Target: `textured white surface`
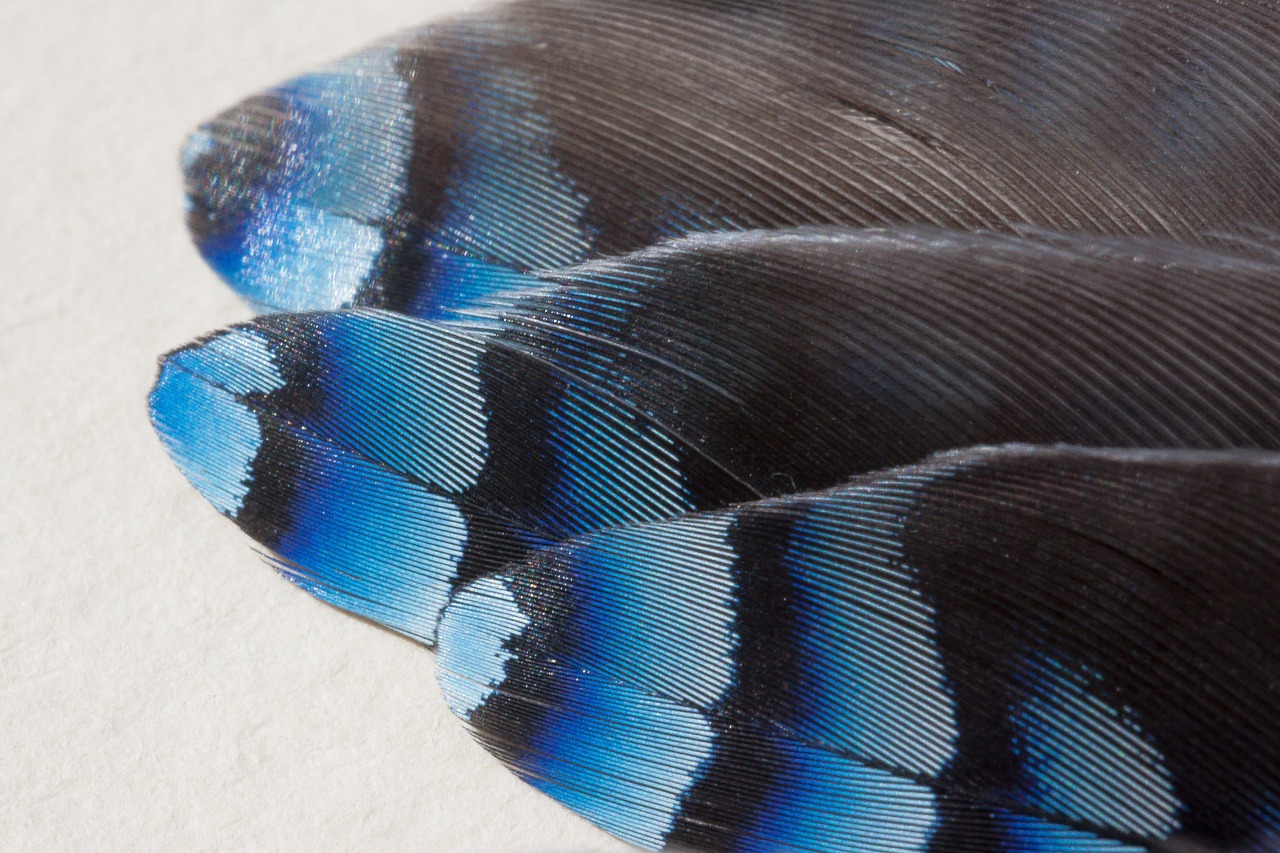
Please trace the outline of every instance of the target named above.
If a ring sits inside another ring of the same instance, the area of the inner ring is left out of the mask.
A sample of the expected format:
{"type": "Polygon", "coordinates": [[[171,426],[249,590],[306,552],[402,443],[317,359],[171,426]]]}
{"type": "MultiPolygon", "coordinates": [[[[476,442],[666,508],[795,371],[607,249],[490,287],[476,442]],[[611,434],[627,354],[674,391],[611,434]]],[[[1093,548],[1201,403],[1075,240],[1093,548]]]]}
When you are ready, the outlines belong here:
{"type": "Polygon", "coordinates": [[[196,122],[263,86],[467,3],[315,0],[73,3],[67,0],[7,0],[0,7],[0,269],[6,299],[0,309],[0,659],[0,848],[7,850],[393,849],[557,853],[626,850],[514,779],[466,736],[447,710],[433,679],[433,656],[410,643],[325,607],[277,578],[252,554],[245,538],[212,511],[170,466],[147,423],[144,404],[158,354],[248,313],[200,262],[184,234],[177,166],[178,144],[196,122]]]}

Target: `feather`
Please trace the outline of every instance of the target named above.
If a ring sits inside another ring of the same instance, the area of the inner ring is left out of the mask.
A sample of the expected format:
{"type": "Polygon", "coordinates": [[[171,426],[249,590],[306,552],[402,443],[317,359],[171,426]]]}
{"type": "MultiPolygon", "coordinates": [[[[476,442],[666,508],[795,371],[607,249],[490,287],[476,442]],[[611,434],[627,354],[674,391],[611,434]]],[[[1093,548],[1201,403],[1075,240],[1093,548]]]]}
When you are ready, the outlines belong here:
{"type": "Polygon", "coordinates": [[[572,268],[545,279],[546,293],[478,328],[366,309],[263,317],[166,357],[151,396],[152,420],[175,461],[212,504],[278,558],[285,574],[326,600],[431,643],[437,613],[455,584],[491,573],[505,563],[573,535],[842,482],[851,476],[969,445],[1010,441],[1166,448],[1280,448],[1279,274],[1266,260],[1156,240],[948,233],[914,228],[891,231],[808,230],[692,238],[621,259],[572,268]]]}
{"type": "Polygon", "coordinates": [[[690,233],[821,224],[864,226],[911,224],[1006,230],[1018,225],[1130,235],[1158,234],[1201,243],[1210,232],[1280,227],[1280,20],[1266,1],[1173,0],[1158,7],[1134,0],[1039,0],[1009,4],[860,0],[527,0],[415,31],[250,98],[195,131],[183,152],[189,224],[203,255],[241,294],[259,307],[289,310],[367,306],[445,318],[457,309],[502,304],[531,284],[526,273],[629,251],[690,233]]]}
{"type": "Polygon", "coordinates": [[[623,397],[763,495],[830,486],[855,473],[913,462],[939,450],[1010,441],[1132,447],[1280,448],[1280,368],[1275,329],[1280,327],[1280,266],[1262,252],[1225,252],[1152,238],[1134,239],[1028,232],[1017,237],[915,227],[883,230],[811,229],[692,237],[618,259],[598,261],[546,276],[561,286],[505,316],[502,341],[564,366],[623,397]]]}
{"type": "MultiPolygon", "coordinates": [[[[697,508],[677,463],[676,440],[642,414],[551,365],[517,354],[467,330],[387,312],[361,311],[271,316],[212,335],[165,358],[150,397],[152,422],[174,461],[206,498],[272,554],[281,572],[321,598],[426,643],[432,642],[437,615],[456,581],[489,571],[533,549],[595,527],[670,516],[697,508]]],[[[702,478],[702,501],[718,506],[750,494],[720,471],[702,478]]]]}
{"type": "Polygon", "coordinates": [[[462,587],[449,604],[439,630],[438,678],[452,707],[485,745],[526,780],[620,837],[649,849],[867,851],[1133,851],[1191,845],[1250,851],[1272,850],[1280,829],[1280,621],[1279,455],[1265,452],[1139,451],[1004,445],[945,454],[913,466],[863,476],[835,489],[588,534],[462,587]]]}

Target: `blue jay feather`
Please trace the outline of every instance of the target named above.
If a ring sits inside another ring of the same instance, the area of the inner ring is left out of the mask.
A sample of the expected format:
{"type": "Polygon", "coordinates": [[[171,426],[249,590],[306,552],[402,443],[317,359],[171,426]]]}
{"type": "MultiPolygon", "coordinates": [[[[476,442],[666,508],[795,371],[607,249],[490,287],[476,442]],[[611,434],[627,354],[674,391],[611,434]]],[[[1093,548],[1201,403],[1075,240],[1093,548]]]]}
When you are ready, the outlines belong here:
{"type": "MultiPolygon", "coordinates": [[[[325,599],[428,643],[453,581],[487,571],[535,548],[599,526],[670,516],[697,508],[674,450],[676,438],[630,407],[575,377],[465,329],[368,310],[322,314],[274,315],[209,337],[166,358],[151,396],[152,421],[173,458],[212,504],[278,557],[282,570],[325,599]]],[[[714,506],[751,495],[719,471],[700,478],[701,501],[714,506]]]]}
{"type": "Polygon", "coordinates": [[[366,309],[263,317],[168,355],[151,396],[152,420],[174,459],[209,501],[280,559],[285,573],[325,599],[431,643],[436,616],[455,583],[491,573],[505,563],[573,535],[842,482],[849,477],[972,444],[1019,442],[1200,449],[1280,448],[1280,269],[1265,253],[1236,254],[1153,239],[962,234],[914,228],[888,231],[810,230],[704,236],[547,275],[543,293],[477,327],[366,309]]]}
{"type": "Polygon", "coordinates": [[[526,0],[424,28],[257,95],[194,132],[183,155],[190,228],[204,256],[245,297],[262,308],[296,310],[368,305],[435,319],[469,307],[500,305],[531,284],[523,274],[622,253],[691,233],[822,224],[865,226],[912,224],[1005,230],[1022,225],[1126,235],[1158,234],[1200,243],[1211,232],[1280,227],[1280,20],[1270,2],[1177,0],[1156,6],[1133,0],[1041,0],[1008,4],[865,0],[526,0]]]}
{"type": "Polygon", "coordinates": [[[871,851],[1131,851],[1205,845],[1234,850],[1273,850],[1280,828],[1275,806],[1280,783],[1280,645],[1277,505],[1280,457],[1267,452],[1138,451],[1008,446],[948,453],[916,465],[863,476],[837,488],[643,525],[599,531],[546,550],[458,590],[441,622],[438,677],[451,705],[484,744],[532,784],[628,840],[649,849],[871,851]]]}
{"type": "Polygon", "coordinates": [[[609,832],[647,849],[920,853],[1264,853],[1280,845],[1280,336],[1280,17],[1264,0],[1029,0],[1013,4],[856,0],[524,0],[408,33],[250,98],[195,131],[182,152],[189,229],[206,260],[263,315],[166,355],[149,399],[151,419],[169,455],[212,506],[251,536],[282,575],[325,601],[434,647],[447,702],[482,743],[524,779],[609,832]]]}

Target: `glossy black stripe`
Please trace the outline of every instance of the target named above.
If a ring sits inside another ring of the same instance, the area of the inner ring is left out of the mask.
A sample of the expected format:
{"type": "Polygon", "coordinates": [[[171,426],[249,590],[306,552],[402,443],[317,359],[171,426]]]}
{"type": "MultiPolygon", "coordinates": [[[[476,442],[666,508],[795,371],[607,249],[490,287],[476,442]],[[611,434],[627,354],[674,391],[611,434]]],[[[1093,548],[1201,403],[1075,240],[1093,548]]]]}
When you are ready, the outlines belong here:
{"type": "Polygon", "coordinates": [[[529,547],[552,533],[540,525],[539,510],[551,501],[556,469],[555,459],[547,453],[547,440],[551,427],[548,421],[548,403],[559,398],[563,383],[538,363],[520,357],[500,347],[488,347],[481,357],[479,371],[488,420],[486,429],[489,457],[476,484],[465,494],[462,504],[467,517],[495,514],[514,523],[504,529],[495,525],[494,536],[470,536],[459,569],[459,584],[471,581],[528,552],[529,547]]]}

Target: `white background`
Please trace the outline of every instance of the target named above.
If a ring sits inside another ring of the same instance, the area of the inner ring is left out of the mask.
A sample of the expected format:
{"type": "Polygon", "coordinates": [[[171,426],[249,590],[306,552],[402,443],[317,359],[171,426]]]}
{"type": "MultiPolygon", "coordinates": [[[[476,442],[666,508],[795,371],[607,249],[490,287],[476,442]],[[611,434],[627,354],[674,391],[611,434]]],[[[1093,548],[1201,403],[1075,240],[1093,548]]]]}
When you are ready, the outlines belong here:
{"type": "Polygon", "coordinates": [[[393,849],[559,853],[625,850],[511,776],[468,738],[440,699],[429,652],[320,604],[276,577],[250,550],[247,540],[200,499],[166,459],[147,422],[144,403],[159,353],[249,314],[200,262],[184,231],[176,153],[188,128],[246,95],[403,28],[470,4],[424,0],[240,0],[103,2],[3,0],[0,12],[0,346],[0,848],[7,850],[393,849]]]}

